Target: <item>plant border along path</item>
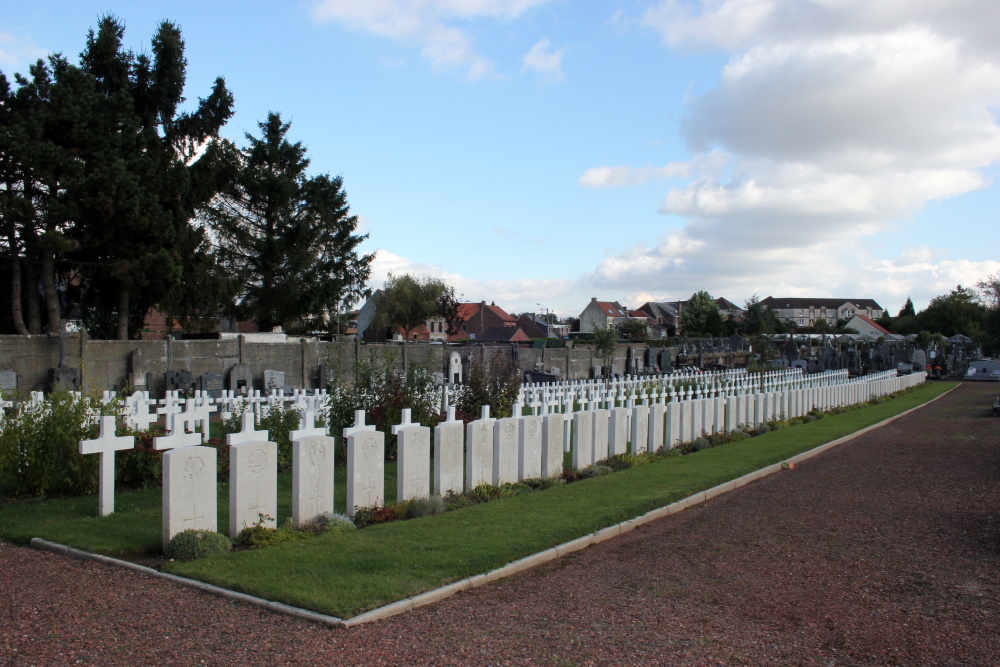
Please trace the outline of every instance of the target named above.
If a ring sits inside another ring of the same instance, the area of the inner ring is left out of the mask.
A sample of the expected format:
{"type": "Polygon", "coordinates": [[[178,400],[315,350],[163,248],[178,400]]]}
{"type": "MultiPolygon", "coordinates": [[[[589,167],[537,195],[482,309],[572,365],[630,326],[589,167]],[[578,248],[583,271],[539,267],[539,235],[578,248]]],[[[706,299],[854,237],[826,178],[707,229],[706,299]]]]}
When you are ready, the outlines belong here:
{"type": "Polygon", "coordinates": [[[879,404],[678,457],[669,458],[607,475],[424,518],[371,526],[360,530],[182,563],[165,563],[167,574],[104,556],[97,556],[35,538],[31,546],[142,570],[211,593],[335,626],[348,627],[397,614],[510,575],[618,535],[731,490],[848,441],[930,403],[954,388],[958,383],[926,383],[911,391],[879,404]]]}

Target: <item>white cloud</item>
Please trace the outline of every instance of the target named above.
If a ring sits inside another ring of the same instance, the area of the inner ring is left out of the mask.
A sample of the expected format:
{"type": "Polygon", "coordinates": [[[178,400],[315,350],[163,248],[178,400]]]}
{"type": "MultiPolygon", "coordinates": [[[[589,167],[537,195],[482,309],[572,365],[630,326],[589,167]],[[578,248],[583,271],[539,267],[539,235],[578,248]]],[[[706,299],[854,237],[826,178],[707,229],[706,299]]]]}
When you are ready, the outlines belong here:
{"type": "MultiPolygon", "coordinates": [[[[894,229],[926,205],[990,185],[984,170],[1000,161],[1000,130],[996,111],[1000,102],[1000,47],[988,36],[1000,30],[1000,14],[992,1],[868,0],[708,0],[699,3],[665,0],[647,11],[642,20],[673,48],[685,50],[723,50],[732,53],[715,88],[690,98],[683,133],[694,154],[685,185],[666,191],[659,212],[682,219],[655,244],[642,244],[606,257],[585,280],[590,284],[636,296],[665,295],[681,299],[708,285],[734,301],[763,290],[776,295],[850,296],[922,301],[996,271],[996,263],[951,259],[927,248],[908,248],[895,260],[872,259],[868,241],[873,233],[894,229]]],[[[588,169],[578,181],[584,188],[643,184],[654,177],[649,167],[604,167],[588,169]]]]}
{"type": "Polygon", "coordinates": [[[419,47],[421,54],[435,69],[462,71],[471,79],[483,78],[493,72],[494,62],[475,51],[469,32],[455,25],[478,19],[511,20],[516,19],[529,9],[551,0],[318,0],[311,6],[311,13],[315,20],[322,22],[334,21],[351,28],[419,47]]]}
{"type": "Polygon", "coordinates": [[[522,72],[533,71],[543,75],[545,79],[552,81],[558,81],[563,79],[562,60],[565,49],[552,50],[549,38],[543,38],[532,47],[524,56],[522,60],[522,72]]]}
{"type": "Polygon", "coordinates": [[[605,188],[641,185],[653,180],[661,180],[680,177],[687,177],[691,171],[689,163],[672,162],[662,167],[644,166],[640,167],[622,166],[604,166],[587,169],[578,179],[578,183],[581,187],[594,188],[605,188]]]}
{"type": "Polygon", "coordinates": [[[27,75],[28,66],[32,64],[39,59],[44,59],[48,54],[36,45],[30,36],[13,34],[8,32],[0,32],[0,69],[6,73],[9,81],[13,80],[12,74],[17,71],[27,75]]]}

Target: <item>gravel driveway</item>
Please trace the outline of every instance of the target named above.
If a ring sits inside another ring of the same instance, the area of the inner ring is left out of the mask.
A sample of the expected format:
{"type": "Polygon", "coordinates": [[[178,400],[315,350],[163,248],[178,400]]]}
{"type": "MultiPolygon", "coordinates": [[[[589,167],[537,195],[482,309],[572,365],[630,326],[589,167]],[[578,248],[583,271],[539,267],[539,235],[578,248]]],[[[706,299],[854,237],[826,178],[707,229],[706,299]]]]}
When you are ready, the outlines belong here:
{"type": "Polygon", "coordinates": [[[934,404],[789,470],[544,566],[388,620],[348,630],[331,629],[202,594],[137,573],[0,543],[0,665],[100,664],[387,665],[1000,665],[1000,420],[990,415],[996,385],[966,383],[934,404]]]}

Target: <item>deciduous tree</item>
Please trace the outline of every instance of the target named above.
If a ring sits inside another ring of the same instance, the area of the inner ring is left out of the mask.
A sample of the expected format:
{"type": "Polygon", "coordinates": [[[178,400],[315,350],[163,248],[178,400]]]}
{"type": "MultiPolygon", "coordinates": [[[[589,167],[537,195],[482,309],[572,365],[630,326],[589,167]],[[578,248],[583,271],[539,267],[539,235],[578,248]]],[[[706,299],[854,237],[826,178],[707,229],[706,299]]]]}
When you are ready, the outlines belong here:
{"type": "Polygon", "coordinates": [[[710,293],[702,290],[695,293],[691,296],[681,313],[680,320],[680,328],[682,335],[691,337],[706,336],[720,336],[723,326],[723,319],[717,303],[710,293]]]}

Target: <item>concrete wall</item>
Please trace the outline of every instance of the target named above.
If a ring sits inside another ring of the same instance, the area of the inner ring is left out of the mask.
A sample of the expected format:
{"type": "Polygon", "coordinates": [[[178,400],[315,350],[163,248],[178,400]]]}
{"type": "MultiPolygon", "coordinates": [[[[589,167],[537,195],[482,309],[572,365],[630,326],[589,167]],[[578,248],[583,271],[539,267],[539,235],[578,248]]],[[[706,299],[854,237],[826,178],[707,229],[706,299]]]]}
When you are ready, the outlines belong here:
{"type": "MultiPolygon", "coordinates": [[[[472,361],[482,363],[497,355],[516,358],[522,371],[534,369],[538,363],[546,370],[555,367],[564,379],[584,379],[590,376],[591,368],[602,363],[587,345],[553,349],[512,348],[507,345],[483,345],[451,346],[424,343],[364,345],[356,341],[330,342],[296,339],[281,343],[250,342],[244,339],[168,341],[120,341],[94,340],[75,334],[67,340],[67,365],[79,370],[83,390],[88,393],[121,388],[129,382],[129,373],[136,372],[148,379],[148,389],[156,396],[162,396],[164,389],[164,373],[169,370],[188,370],[196,380],[209,371],[227,377],[234,364],[244,363],[250,366],[256,388],[263,389],[265,370],[283,371],[289,387],[319,388],[321,364],[327,368],[329,376],[352,383],[357,363],[403,367],[423,364],[432,372],[446,373],[446,358],[453,351],[457,351],[466,366],[472,361]],[[141,355],[140,368],[131,368],[131,357],[137,350],[141,355]]],[[[21,391],[48,390],[48,371],[59,364],[59,340],[41,336],[0,336],[0,370],[12,369],[19,374],[21,391]]],[[[627,348],[622,344],[616,354],[614,371],[624,373],[627,348]]],[[[634,358],[641,360],[645,346],[632,344],[634,358]]]]}

